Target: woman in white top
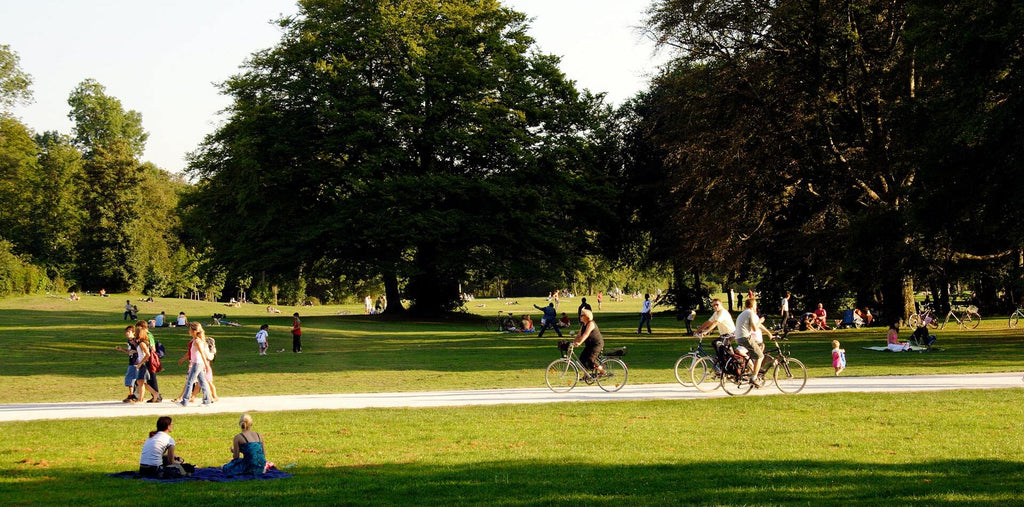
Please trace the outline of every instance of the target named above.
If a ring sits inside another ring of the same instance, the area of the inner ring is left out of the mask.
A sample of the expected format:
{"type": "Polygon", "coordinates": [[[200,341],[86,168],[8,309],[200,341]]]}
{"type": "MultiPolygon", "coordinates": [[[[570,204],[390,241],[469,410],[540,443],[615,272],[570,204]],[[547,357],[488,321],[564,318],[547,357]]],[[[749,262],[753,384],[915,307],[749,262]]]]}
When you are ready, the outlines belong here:
{"type": "Polygon", "coordinates": [[[176,325],[180,327],[181,326],[185,326],[188,324],[188,320],[184,312],[180,312],[177,318],[177,320],[176,325]]]}
{"type": "Polygon", "coordinates": [[[150,436],[146,441],[141,451],[140,460],[139,474],[146,477],[155,477],[159,475],[160,468],[180,460],[175,457],[175,440],[169,435],[173,428],[173,423],[171,417],[163,416],[157,420],[157,431],[151,432],[150,436]]]}

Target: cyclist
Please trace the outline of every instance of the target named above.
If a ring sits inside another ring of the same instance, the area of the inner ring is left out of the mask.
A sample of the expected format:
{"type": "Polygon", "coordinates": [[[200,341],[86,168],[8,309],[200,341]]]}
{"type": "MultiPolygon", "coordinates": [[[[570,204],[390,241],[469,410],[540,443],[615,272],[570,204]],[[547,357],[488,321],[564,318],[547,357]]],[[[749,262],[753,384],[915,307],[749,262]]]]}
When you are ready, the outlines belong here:
{"type": "Polygon", "coordinates": [[[577,347],[582,344],[586,345],[580,356],[580,362],[588,371],[594,370],[598,376],[603,376],[605,372],[603,366],[597,364],[598,357],[603,350],[604,344],[601,333],[593,319],[593,314],[591,310],[585,309],[580,312],[581,330],[573,339],[573,345],[577,347]]]}
{"type": "Polygon", "coordinates": [[[757,303],[755,299],[749,297],[744,304],[745,310],[736,318],[736,335],[737,343],[747,348],[749,356],[755,361],[753,370],[754,376],[752,383],[756,386],[761,387],[757,376],[764,358],[764,338],[771,339],[773,334],[763,325],[761,318],[757,314],[757,303]]]}
{"type": "Polygon", "coordinates": [[[735,331],[735,325],[729,311],[722,306],[720,299],[717,298],[712,301],[712,307],[714,312],[705,323],[701,324],[696,330],[695,335],[700,336],[710,331],[711,327],[717,325],[718,332],[722,337],[731,336],[735,331]]]}

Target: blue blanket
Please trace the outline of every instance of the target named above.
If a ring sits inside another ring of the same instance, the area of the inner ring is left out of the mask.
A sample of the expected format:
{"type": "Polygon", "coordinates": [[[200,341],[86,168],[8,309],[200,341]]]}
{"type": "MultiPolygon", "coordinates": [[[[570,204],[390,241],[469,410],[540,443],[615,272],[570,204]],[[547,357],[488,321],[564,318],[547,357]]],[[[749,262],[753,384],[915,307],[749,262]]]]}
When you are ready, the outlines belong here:
{"type": "Polygon", "coordinates": [[[162,482],[167,483],[200,480],[215,482],[227,482],[251,480],[263,480],[289,478],[294,476],[292,474],[281,471],[276,468],[271,468],[261,475],[256,476],[250,475],[244,475],[228,476],[218,467],[210,467],[206,468],[196,468],[192,476],[187,477],[168,479],[142,477],[135,471],[130,471],[108,474],[109,477],[132,479],[140,479],[152,482],[162,482]]]}

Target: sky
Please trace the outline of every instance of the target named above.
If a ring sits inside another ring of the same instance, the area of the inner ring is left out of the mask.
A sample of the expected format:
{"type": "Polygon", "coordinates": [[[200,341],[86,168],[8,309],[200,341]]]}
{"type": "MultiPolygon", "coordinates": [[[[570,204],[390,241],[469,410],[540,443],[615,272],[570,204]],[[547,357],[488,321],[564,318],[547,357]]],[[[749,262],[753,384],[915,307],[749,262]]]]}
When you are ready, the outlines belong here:
{"type": "MultiPolygon", "coordinates": [[[[143,159],[175,173],[185,168],[185,155],[195,149],[225,118],[218,113],[230,104],[229,98],[220,94],[216,85],[237,72],[246,58],[256,51],[274,46],[282,34],[272,20],[297,12],[294,0],[0,0],[0,44],[8,44],[20,57],[20,68],[32,76],[34,103],[15,108],[13,113],[36,132],[54,131],[72,133],[67,97],[79,82],[92,77],[105,87],[107,94],[119,99],[126,110],[137,110],[149,135],[143,159]]],[[[638,30],[650,0],[502,0],[503,4],[531,17],[531,32],[541,52],[562,57],[562,71],[582,89],[606,93],[608,102],[618,105],[646,87],[649,79],[666,58],[638,30]]]]}

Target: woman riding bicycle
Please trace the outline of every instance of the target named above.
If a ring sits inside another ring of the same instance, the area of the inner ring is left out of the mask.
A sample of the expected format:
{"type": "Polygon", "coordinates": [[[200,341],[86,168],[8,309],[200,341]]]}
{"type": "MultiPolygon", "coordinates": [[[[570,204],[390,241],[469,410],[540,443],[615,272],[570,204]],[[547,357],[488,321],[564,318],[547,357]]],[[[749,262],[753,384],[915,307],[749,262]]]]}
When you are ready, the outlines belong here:
{"type": "Polygon", "coordinates": [[[580,332],[573,338],[573,345],[577,347],[582,344],[586,344],[579,358],[581,364],[588,370],[596,370],[598,375],[604,375],[604,368],[596,362],[598,357],[603,350],[604,344],[601,333],[593,319],[593,314],[591,310],[583,309],[580,314],[581,327],[580,332]]]}

